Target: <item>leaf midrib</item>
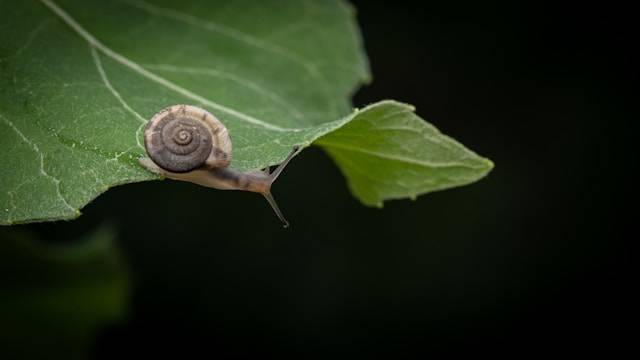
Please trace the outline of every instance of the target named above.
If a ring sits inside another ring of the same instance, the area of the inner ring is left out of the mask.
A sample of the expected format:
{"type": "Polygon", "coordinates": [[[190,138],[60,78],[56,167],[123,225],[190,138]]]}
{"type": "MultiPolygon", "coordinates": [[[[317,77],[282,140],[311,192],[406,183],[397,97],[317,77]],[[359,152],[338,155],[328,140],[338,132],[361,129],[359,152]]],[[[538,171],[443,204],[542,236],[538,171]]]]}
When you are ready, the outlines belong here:
{"type": "Polygon", "coordinates": [[[487,166],[475,166],[468,164],[457,162],[429,162],[401,155],[395,155],[369,150],[351,145],[323,140],[318,140],[318,144],[328,148],[334,148],[348,151],[355,152],[382,159],[396,161],[431,168],[444,168],[459,167],[479,170],[480,169],[485,169],[487,166]]]}

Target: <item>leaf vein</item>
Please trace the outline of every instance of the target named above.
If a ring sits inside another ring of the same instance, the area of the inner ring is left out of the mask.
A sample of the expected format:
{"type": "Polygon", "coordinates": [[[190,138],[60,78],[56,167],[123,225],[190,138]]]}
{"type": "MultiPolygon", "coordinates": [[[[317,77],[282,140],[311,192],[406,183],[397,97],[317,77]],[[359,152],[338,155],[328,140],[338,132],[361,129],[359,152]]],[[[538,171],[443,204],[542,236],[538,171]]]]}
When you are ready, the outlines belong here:
{"type": "Polygon", "coordinates": [[[226,72],[214,69],[204,68],[185,67],[166,64],[142,64],[143,67],[151,69],[192,74],[202,74],[225,79],[230,80],[255,91],[269,98],[273,101],[285,107],[292,116],[299,120],[304,120],[304,115],[295,106],[270,90],[265,89],[260,85],[248,79],[226,72]]]}
{"type": "Polygon", "coordinates": [[[19,56],[21,54],[29,48],[33,42],[42,31],[54,20],[50,18],[43,21],[32,30],[20,48],[17,49],[13,54],[0,59],[0,60],[7,59],[19,56]]]}
{"type": "Polygon", "coordinates": [[[17,133],[20,138],[27,144],[31,147],[34,152],[38,155],[39,159],[39,171],[42,176],[51,180],[54,184],[56,191],[57,195],[66,207],[75,212],[78,210],[70,205],[66,199],[62,194],[60,189],[60,185],[61,181],[57,178],[46,171],[44,161],[44,156],[37,144],[30,140],[8,119],[0,114],[0,117],[6,125],[10,127],[13,131],[17,133]]]}
{"type": "Polygon", "coordinates": [[[433,168],[462,167],[466,168],[479,169],[484,167],[478,167],[458,162],[438,162],[438,163],[426,161],[409,157],[400,155],[387,154],[344,144],[334,143],[322,140],[317,142],[319,145],[349,151],[356,152],[383,159],[402,162],[426,167],[433,168]]]}
{"type": "Polygon", "coordinates": [[[174,10],[153,5],[147,2],[139,0],[122,0],[123,3],[152,14],[172,19],[197,27],[220,34],[255,47],[286,57],[302,66],[311,73],[317,73],[317,66],[313,63],[288,49],[266,41],[233,28],[215,22],[210,20],[204,20],[197,17],[174,10]]]}
{"type": "MultiPolygon", "coordinates": [[[[130,113],[143,124],[147,122],[141,115],[128,105],[128,103],[123,99],[119,93],[113,86],[109,80],[107,75],[103,67],[100,59],[98,54],[96,50],[93,46],[90,46],[92,56],[98,72],[104,84],[107,88],[126,110],[130,113]]],[[[138,134],[138,131],[136,131],[135,135],[137,146],[144,150],[144,147],[141,145],[138,134]]]]}
{"type": "Polygon", "coordinates": [[[277,126],[236,110],[215,102],[190,91],[156,74],[145,69],[140,65],[103,44],[95,37],[85,29],[73,18],[52,0],[39,0],[93,47],[114,60],[143,76],[173,91],[193,100],[198,101],[210,107],[224,112],[246,122],[274,131],[286,131],[290,129],[277,126]]]}

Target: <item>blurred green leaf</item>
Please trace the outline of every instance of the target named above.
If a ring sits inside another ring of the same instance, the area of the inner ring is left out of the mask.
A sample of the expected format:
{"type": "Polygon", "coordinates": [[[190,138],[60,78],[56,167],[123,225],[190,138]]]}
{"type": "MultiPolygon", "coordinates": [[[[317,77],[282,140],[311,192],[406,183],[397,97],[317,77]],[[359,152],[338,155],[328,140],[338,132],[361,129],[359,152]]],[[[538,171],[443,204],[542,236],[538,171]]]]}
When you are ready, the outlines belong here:
{"type": "Polygon", "coordinates": [[[19,358],[58,358],[73,359],[86,357],[93,342],[96,331],[102,326],[121,320],[126,312],[129,292],[127,275],[113,241],[115,237],[114,229],[108,226],[102,226],[87,236],[60,244],[45,244],[24,228],[1,229],[0,266],[0,358],[8,359],[19,358]]]}
{"type": "Polygon", "coordinates": [[[90,2],[73,0],[36,0],[20,2],[0,1],[0,193],[0,224],[74,218],[80,214],[79,209],[112,186],[158,178],[138,165],[137,159],[144,154],[141,131],[147,119],[162,108],[179,103],[198,105],[216,114],[228,127],[234,143],[233,168],[256,169],[281,162],[294,145],[306,146],[326,135],[319,144],[329,150],[347,178],[353,191],[365,204],[380,205],[385,199],[400,198],[467,183],[484,176],[491,165],[453,141],[438,142],[444,138],[416,116],[379,117],[375,116],[399,105],[386,101],[367,108],[366,122],[343,128],[351,120],[364,118],[363,112],[351,112],[349,98],[358,86],[371,78],[351,6],[343,2],[322,0],[270,2],[262,1],[147,1],[130,0],[90,2]],[[373,132],[390,124],[408,124],[412,131],[373,132]],[[406,153],[416,154],[418,163],[407,161],[406,153]],[[441,164],[462,164],[459,168],[441,164]],[[354,137],[354,131],[366,132],[354,137]]]}

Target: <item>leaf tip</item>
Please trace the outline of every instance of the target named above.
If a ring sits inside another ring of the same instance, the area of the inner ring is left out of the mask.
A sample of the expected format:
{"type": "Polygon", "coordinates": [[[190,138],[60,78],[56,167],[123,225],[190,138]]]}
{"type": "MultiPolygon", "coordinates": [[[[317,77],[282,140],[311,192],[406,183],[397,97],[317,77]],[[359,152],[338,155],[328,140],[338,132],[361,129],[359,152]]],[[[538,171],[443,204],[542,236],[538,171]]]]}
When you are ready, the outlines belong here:
{"type": "Polygon", "coordinates": [[[488,173],[493,170],[494,166],[495,168],[495,163],[491,160],[488,158],[483,158],[482,160],[486,167],[486,173],[488,173]]]}

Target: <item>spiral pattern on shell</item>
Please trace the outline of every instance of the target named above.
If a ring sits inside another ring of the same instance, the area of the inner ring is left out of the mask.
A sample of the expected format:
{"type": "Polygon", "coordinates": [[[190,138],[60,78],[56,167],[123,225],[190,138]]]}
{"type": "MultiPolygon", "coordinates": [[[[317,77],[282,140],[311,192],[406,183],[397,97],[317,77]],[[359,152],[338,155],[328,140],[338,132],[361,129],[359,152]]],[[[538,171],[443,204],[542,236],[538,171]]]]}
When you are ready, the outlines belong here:
{"type": "Polygon", "coordinates": [[[157,113],[148,123],[145,130],[145,147],[151,159],[160,167],[168,171],[178,173],[185,173],[201,167],[224,167],[229,165],[231,158],[231,142],[226,127],[216,118],[205,110],[194,106],[186,105],[176,105],[164,109],[157,113]]]}

